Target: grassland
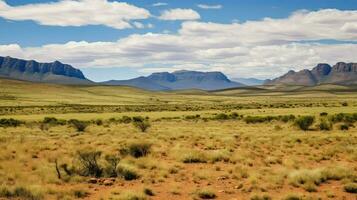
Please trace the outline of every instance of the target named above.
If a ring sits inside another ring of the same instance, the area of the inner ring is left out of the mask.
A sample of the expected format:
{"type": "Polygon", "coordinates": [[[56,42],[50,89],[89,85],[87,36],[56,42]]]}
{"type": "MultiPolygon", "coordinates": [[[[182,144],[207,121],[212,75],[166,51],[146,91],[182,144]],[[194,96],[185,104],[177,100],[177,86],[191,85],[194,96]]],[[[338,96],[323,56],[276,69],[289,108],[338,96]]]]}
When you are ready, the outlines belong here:
{"type": "Polygon", "coordinates": [[[17,81],[1,80],[0,99],[0,119],[14,119],[0,121],[0,177],[0,199],[116,199],[129,200],[152,199],[231,199],[244,200],[277,199],[281,200],[306,199],[338,199],[355,200],[357,184],[357,114],[357,94],[355,88],[327,85],[314,88],[299,87],[261,88],[248,88],[210,92],[198,91],[150,92],[126,87],[82,86],[64,86],[26,83],[17,81]],[[306,131],[300,129],[297,122],[302,116],[310,116],[315,120],[306,131]],[[141,131],[141,127],[147,125],[145,132],[141,131]]]}

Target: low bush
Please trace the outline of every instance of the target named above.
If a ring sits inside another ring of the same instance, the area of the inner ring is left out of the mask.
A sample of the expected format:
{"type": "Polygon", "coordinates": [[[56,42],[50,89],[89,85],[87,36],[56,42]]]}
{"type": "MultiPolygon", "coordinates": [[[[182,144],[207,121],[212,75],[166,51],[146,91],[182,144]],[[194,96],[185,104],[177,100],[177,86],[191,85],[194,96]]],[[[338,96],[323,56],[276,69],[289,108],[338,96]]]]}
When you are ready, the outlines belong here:
{"type": "Polygon", "coordinates": [[[140,130],[142,132],[146,132],[147,129],[150,128],[151,124],[149,123],[148,118],[137,117],[133,117],[133,120],[132,121],[134,126],[140,130]]]}
{"type": "Polygon", "coordinates": [[[66,120],[56,119],[58,118],[52,117],[45,117],[42,122],[43,124],[56,125],[65,125],[67,123],[66,120]]]}
{"type": "Polygon", "coordinates": [[[250,198],[252,200],[271,200],[272,199],[269,195],[265,194],[263,195],[259,196],[261,195],[255,195],[250,198]]]}
{"type": "Polygon", "coordinates": [[[0,197],[2,197],[8,199],[21,199],[36,200],[40,200],[44,199],[44,197],[43,192],[42,192],[39,190],[37,190],[21,186],[11,187],[3,185],[4,186],[0,186],[0,197]]]}
{"type": "Polygon", "coordinates": [[[309,129],[312,124],[314,123],[315,117],[313,116],[302,116],[298,118],[295,121],[295,123],[300,129],[305,131],[309,129]]]}
{"type": "Polygon", "coordinates": [[[101,177],[103,172],[103,170],[101,166],[99,164],[99,159],[101,156],[101,152],[99,151],[94,151],[86,150],[84,151],[78,151],[77,154],[78,159],[80,166],[79,170],[79,174],[83,176],[90,176],[101,177]]]}
{"type": "Polygon", "coordinates": [[[145,200],[148,198],[144,195],[146,194],[137,193],[133,192],[126,191],[128,192],[125,192],[121,194],[120,195],[118,199],[121,200],[145,200]]]}
{"type": "Polygon", "coordinates": [[[316,190],[315,186],[317,186],[329,180],[340,180],[346,178],[353,178],[353,175],[351,174],[351,170],[348,169],[343,167],[329,167],[325,168],[321,168],[310,170],[298,170],[291,173],[288,177],[289,183],[294,186],[297,187],[301,187],[308,191],[314,191],[316,190]]]}
{"type": "Polygon", "coordinates": [[[149,154],[150,153],[152,144],[147,142],[137,142],[129,144],[127,148],[126,149],[127,153],[132,156],[136,158],[143,157],[149,154]]]}
{"type": "Polygon", "coordinates": [[[150,189],[148,188],[144,188],[143,191],[143,193],[149,196],[155,196],[154,192],[150,189]]]}
{"type": "Polygon", "coordinates": [[[279,121],[287,123],[287,122],[292,121],[296,118],[295,117],[294,115],[280,115],[278,116],[248,116],[244,118],[244,121],[249,124],[250,123],[261,123],[270,122],[276,120],[274,121],[279,121]]]}
{"type": "Polygon", "coordinates": [[[186,152],[185,152],[181,154],[181,156],[180,160],[184,163],[206,163],[208,160],[207,156],[203,152],[195,150],[191,150],[186,152]]]}
{"type": "Polygon", "coordinates": [[[201,189],[197,191],[196,192],[197,196],[202,199],[215,199],[217,196],[212,190],[208,189],[201,189]]]}
{"type": "Polygon", "coordinates": [[[291,194],[287,195],[287,196],[282,199],[284,200],[302,200],[302,197],[299,195],[294,194],[291,194]]]}
{"type": "Polygon", "coordinates": [[[357,184],[355,183],[349,183],[344,186],[344,190],[349,193],[357,193],[357,184]]]}
{"type": "Polygon", "coordinates": [[[15,127],[19,126],[23,123],[22,121],[11,118],[2,118],[4,119],[0,119],[0,127],[5,127],[3,128],[10,127],[15,127]]]}
{"type": "Polygon", "coordinates": [[[321,121],[319,125],[319,129],[323,131],[328,131],[332,130],[332,122],[331,124],[328,120],[324,119],[321,119],[321,121]]]}
{"type": "Polygon", "coordinates": [[[128,116],[122,116],[122,117],[119,121],[122,123],[128,124],[132,122],[132,118],[128,116]]]}
{"type": "Polygon", "coordinates": [[[87,128],[89,124],[87,122],[78,120],[76,119],[72,119],[68,121],[68,124],[72,125],[78,132],[84,132],[86,128],[87,128]]]}
{"type": "Polygon", "coordinates": [[[125,180],[129,180],[127,181],[138,179],[140,177],[138,173],[136,168],[134,166],[127,164],[118,164],[116,168],[117,175],[118,177],[122,177],[125,180]]]}
{"type": "Polygon", "coordinates": [[[347,124],[342,124],[338,127],[340,127],[340,130],[349,130],[349,125],[347,124]]]}

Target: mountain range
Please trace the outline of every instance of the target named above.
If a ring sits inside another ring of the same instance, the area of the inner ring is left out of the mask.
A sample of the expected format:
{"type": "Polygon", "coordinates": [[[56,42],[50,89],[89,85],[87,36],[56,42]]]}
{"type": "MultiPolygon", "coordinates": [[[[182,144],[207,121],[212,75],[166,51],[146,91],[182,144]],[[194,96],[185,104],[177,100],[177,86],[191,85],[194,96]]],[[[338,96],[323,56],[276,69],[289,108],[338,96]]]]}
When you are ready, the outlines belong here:
{"type": "Polygon", "coordinates": [[[61,62],[57,61],[50,63],[40,63],[33,60],[25,60],[9,57],[0,57],[0,77],[27,81],[36,82],[56,83],[61,84],[90,84],[93,82],[86,78],[80,70],[66,64],[62,64],[61,62]]]}
{"type": "Polygon", "coordinates": [[[339,62],[332,67],[328,64],[323,63],[319,64],[311,70],[306,69],[296,72],[292,70],[282,76],[279,77],[272,80],[267,80],[264,85],[276,85],[281,84],[290,85],[294,85],[313,86],[323,84],[331,84],[348,85],[357,84],[357,63],[349,63],[339,62]]]}
{"type": "Polygon", "coordinates": [[[167,90],[181,90],[190,89],[217,90],[247,86],[254,85],[292,85],[313,86],[323,84],[352,85],[357,83],[357,63],[351,63],[339,62],[331,67],[329,64],[323,63],[319,64],[311,70],[306,69],[296,72],[292,70],[281,76],[271,80],[262,80],[251,78],[247,79],[243,78],[237,78],[230,80],[227,76],[220,72],[205,72],[181,70],[170,73],[168,72],[161,72],[128,80],[112,80],[99,83],[96,83],[86,78],[82,72],[68,64],[64,64],[58,61],[50,63],[42,63],[32,60],[25,60],[9,57],[0,57],[0,78],[14,79],[35,82],[39,82],[76,85],[87,84],[118,85],[130,86],[148,90],[160,91],[167,90]]]}
{"type": "Polygon", "coordinates": [[[180,70],[172,73],[166,72],[154,73],[149,76],[145,77],[140,77],[128,80],[114,80],[103,82],[101,84],[110,85],[124,85],[138,87],[143,89],[152,90],[175,90],[194,89],[211,90],[215,90],[231,88],[240,87],[244,86],[243,84],[229,80],[223,73],[219,72],[204,72],[194,71],[180,70]]]}

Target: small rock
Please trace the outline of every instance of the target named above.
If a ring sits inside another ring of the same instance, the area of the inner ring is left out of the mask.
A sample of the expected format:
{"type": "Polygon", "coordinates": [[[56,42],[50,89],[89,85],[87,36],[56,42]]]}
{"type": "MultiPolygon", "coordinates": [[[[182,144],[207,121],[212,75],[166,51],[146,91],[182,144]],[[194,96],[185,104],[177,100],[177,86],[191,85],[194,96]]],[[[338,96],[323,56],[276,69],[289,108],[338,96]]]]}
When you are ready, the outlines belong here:
{"type": "Polygon", "coordinates": [[[114,182],[111,180],[106,180],[102,183],[106,186],[112,186],[114,182]]]}

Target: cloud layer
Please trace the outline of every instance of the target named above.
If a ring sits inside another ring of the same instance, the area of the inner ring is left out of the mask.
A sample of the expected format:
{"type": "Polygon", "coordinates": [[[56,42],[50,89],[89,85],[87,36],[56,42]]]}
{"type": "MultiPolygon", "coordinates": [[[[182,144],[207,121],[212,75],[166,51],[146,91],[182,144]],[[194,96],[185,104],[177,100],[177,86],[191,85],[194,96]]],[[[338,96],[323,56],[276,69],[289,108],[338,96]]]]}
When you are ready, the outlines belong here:
{"type": "Polygon", "coordinates": [[[202,9],[222,9],[223,7],[223,6],[219,4],[215,5],[202,4],[198,4],[197,6],[202,9]]]}
{"type": "Polygon", "coordinates": [[[145,19],[150,17],[150,13],[148,10],[141,8],[122,2],[110,2],[106,0],[62,0],[57,2],[47,3],[31,4],[20,6],[10,6],[2,0],[0,0],[0,16],[6,19],[19,21],[26,20],[32,20],[42,25],[57,26],[72,26],[95,25],[103,25],[117,29],[123,29],[133,27],[130,23],[131,20],[145,19]]]}
{"type": "Polygon", "coordinates": [[[65,44],[53,44],[37,47],[31,47],[23,48],[16,44],[0,46],[0,54],[44,61],[60,60],[78,67],[132,67],[144,72],[181,69],[214,70],[222,71],[232,76],[270,78],[284,73],[290,69],[297,70],[313,66],[320,62],[324,62],[333,64],[339,61],[356,62],[357,43],[357,11],[344,11],[333,9],[329,9],[310,12],[299,11],[284,19],[276,19],[266,18],[259,21],[249,21],[242,23],[223,24],[217,23],[191,21],[183,22],[181,27],[177,34],[155,34],[151,33],[130,35],[115,42],[69,42],[65,44]],[[325,43],[320,40],[334,40],[334,42],[325,43]]]}

